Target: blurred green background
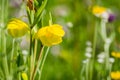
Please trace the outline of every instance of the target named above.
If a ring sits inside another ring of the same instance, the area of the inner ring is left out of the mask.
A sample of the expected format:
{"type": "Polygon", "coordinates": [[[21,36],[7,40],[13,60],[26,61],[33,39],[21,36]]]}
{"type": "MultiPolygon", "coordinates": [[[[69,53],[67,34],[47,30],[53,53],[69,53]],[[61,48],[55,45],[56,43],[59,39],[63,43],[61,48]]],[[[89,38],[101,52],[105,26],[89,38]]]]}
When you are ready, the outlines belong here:
{"type": "MultiPolygon", "coordinates": [[[[49,54],[45,63],[41,80],[80,80],[81,71],[84,64],[83,65],[83,60],[87,58],[85,56],[86,42],[89,41],[93,44],[94,28],[95,28],[96,18],[92,13],[91,11],[93,6],[96,5],[104,6],[105,7],[111,9],[111,10],[116,16],[115,21],[110,23],[107,23],[108,32],[111,31],[115,30],[116,36],[114,42],[112,43],[111,50],[115,50],[119,51],[120,49],[120,25],[120,0],[48,0],[48,2],[46,8],[46,14],[44,17],[44,23],[47,22],[49,14],[49,12],[51,12],[53,20],[53,23],[56,23],[62,25],[66,33],[63,39],[63,42],[59,45],[51,47],[49,54]]],[[[22,0],[9,0],[11,1],[10,13],[10,17],[20,16],[23,14],[19,13],[21,12],[21,9],[23,13],[24,11],[24,7],[21,6],[21,4],[22,0]]],[[[97,42],[96,53],[96,55],[102,51],[103,49],[102,41],[101,41],[98,36],[97,42]]],[[[98,74],[94,73],[94,77],[95,76],[98,74]]],[[[42,2],[42,0],[39,1],[42,2]]]]}

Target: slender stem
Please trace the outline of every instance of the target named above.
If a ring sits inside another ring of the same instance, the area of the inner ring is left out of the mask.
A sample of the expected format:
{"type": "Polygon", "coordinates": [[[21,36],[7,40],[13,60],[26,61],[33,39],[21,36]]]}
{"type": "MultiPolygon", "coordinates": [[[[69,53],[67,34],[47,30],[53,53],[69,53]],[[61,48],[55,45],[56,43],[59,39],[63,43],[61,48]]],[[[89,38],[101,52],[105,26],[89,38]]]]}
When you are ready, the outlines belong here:
{"type": "Polygon", "coordinates": [[[3,64],[4,71],[6,78],[6,80],[9,76],[9,72],[7,59],[6,50],[6,37],[3,29],[2,38],[3,38],[2,40],[3,46],[2,44],[3,51],[2,52],[4,55],[2,63],[3,61],[3,64]]]}
{"type": "Polygon", "coordinates": [[[2,68],[0,66],[0,77],[4,78],[4,76],[2,68]]]}
{"type": "Polygon", "coordinates": [[[5,23],[6,22],[8,17],[8,10],[9,12],[8,7],[8,2],[9,4],[8,0],[3,0],[5,1],[4,8],[5,6],[4,15],[5,13],[4,18],[5,23]]]}
{"type": "Polygon", "coordinates": [[[31,60],[34,60],[30,62],[34,62],[31,64],[34,64],[30,66],[32,66],[31,70],[30,79],[32,78],[32,74],[34,70],[35,66],[36,55],[37,51],[37,40],[35,40],[35,44],[34,49],[33,59],[31,60]]]}
{"type": "Polygon", "coordinates": [[[21,76],[19,71],[18,76],[18,80],[21,80],[21,76]]]}
{"type": "Polygon", "coordinates": [[[8,79],[11,80],[9,76],[9,72],[7,59],[6,48],[6,37],[4,27],[5,29],[4,23],[5,25],[5,19],[7,19],[7,11],[4,11],[8,9],[8,0],[1,0],[1,18],[0,16],[1,21],[0,25],[1,33],[1,41],[0,39],[1,43],[1,48],[4,48],[0,50],[1,52],[2,54],[3,52],[4,57],[2,58],[2,62],[3,70],[5,75],[5,79],[8,80],[8,79]]]}
{"type": "MultiPolygon", "coordinates": [[[[105,46],[104,51],[105,49],[106,59],[106,72],[109,72],[110,70],[109,66],[110,68],[109,56],[109,48],[110,44],[105,43],[104,48],[105,46]]],[[[107,80],[109,80],[109,79],[110,75],[109,77],[110,73],[108,73],[107,80]]]]}
{"type": "Polygon", "coordinates": [[[40,79],[41,77],[41,76],[44,64],[48,54],[49,50],[50,47],[48,47],[44,56],[43,59],[40,69],[41,74],[40,75],[40,79]]]}
{"type": "Polygon", "coordinates": [[[84,76],[85,68],[86,64],[83,64],[80,74],[80,80],[84,80],[84,76]]]}
{"type": "Polygon", "coordinates": [[[30,28],[30,49],[29,52],[31,56],[32,53],[32,30],[30,28]]]}
{"type": "MultiPolygon", "coordinates": [[[[112,62],[110,65],[109,74],[110,75],[112,69],[112,62]]],[[[111,80],[111,77],[109,76],[109,79],[111,80]]]]}
{"type": "Polygon", "coordinates": [[[29,22],[30,25],[31,23],[30,11],[28,7],[26,8],[28,9],[26,9],[29,22]]]}
{"type": "Polygon", "coordinates": [[[41,63],[42,55],[43,57],[44,46],[42,46],[40,51],[39,55],[36,66],[34,69],[33,73],[32,74],[31,80],[34,80],[34,78],[39,67],[41,63]]]}
{"type": "Polygon", "coordinates": [[[11,59],[10,68],[10,73],[12,76],[13,72],[13,56],[15,52],[15,39],[13,39],[12,46],[11,58],[9,59],[11,59]]]}
{"type": "Polygon", "coordinates": [[[0,28],[0,52],[2,52],[2,28],[0,28]]]}
{"type": "Polygon", "coordinates": [[[31,54],[30,57],[30,77],[31,79],[33,68],[32,69],[33,66],[33,54],[31,54]]]}
{"type": "Polygon", "coordinates": [[[50,12],[49,13],[50,18],[49,21],[49,25],[50,25],[54,24],[52,22],[52,16],[50,12]]]}
{"type": "Polygon", "coordinates": [[[36,39],[35,41],[34,52],[34,64],[36,59],[37,47],[38,41],[36,39]]]}
{"type": "Polygon", "coordinates": [[[89,78],[88,74],[89,76],[89,60],[87,60],[86,65],[86,80],[90,80],[87,78],[89,78]]]}
{"type": "Polygon", "coordinates": [[[5,27],[3,26],[4,22],[4,13],[5,15],[4,10],[5,10],[4,7],[4,1],[6,0],[0,0],[2,1],[1,4],[2,2],[1,6],[1,10],[2,8],[1,13],[1,27],[5,27]]]}
{"type": "Polygon", "coordinates": [[[107,37],[106,28],[106,22],[103,20],[101,20],[101,35],[104,41],[105,41],[107,37]]]}
{"type": "Polygon", "coordinates": [[[106,56],[106,69],[109,70],[109,44],[105,44],[104,47],[106,48],[104,48],[106,56]]]}
{"type": "Polygon", "coordinates": [[[91,71],[90,69],[91,73],[90,76],[90,80],[92,80],[93,76],[94,69],[93,71],[94,67],[94,63],[95,55],[96,47],[97,35],[98,23],[97,21],[96,23],[94,32],[94,36],[93,47],[93,52],[92,57],[93,57],[91,61],[91,71]]]}
{"type": "MultiPolygon", "coordinates": [[[[109,51],[110,43],[106,41],[107,39],[106,25],[106,21],[102,20],[101,21],[101,34],[104,41],[105,42],[104,47],[105,55],[106,53],[106,59],[105,57],[106,61],[106,73],[107,75],[107,71],[108,73],[110,69],[109,68],[110,65],[109,60],[109,51]]],[[[110,74],[110,72],[107,77],[107,80],[109,80],[110,75],[109,77],[110,74]]]]}

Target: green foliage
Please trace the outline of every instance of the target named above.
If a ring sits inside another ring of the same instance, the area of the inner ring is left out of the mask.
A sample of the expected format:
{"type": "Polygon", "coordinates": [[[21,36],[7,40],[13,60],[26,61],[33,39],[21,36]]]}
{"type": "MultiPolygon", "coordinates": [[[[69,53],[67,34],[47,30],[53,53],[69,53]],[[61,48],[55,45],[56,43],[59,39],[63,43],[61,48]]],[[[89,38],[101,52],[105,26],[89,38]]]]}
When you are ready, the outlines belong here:
{"type": "MultiPolygon", "coordinates": [[[[25,50],[22,48],[17,46],[22,44],[16,44],[15,42],[15,48],[18,48],[15,52],[13,61],[11,61],[12,44],[13,38],[7,33],[6,28],[7,24],[10,19],[14,17],[19,18],[23,20],[27,23],[28,23],[32,30],[31,30],[30,34],[33,33],[31,36],[35,36],[35,31],[44,26],[50,25],[49,24],[49,22],[51,18],[50,15],[52,15],[52,19],[51,21],[57,24],[61,24],[63,27],[65,31],[65,35],[63,38],[63,42],[58,46],[54,46],[51,48],[47,58],[44,65],[41,77],[41,80],[87,80],[86,76],[87,74],[86,69],[86,65],[88,64],[83,64],[83,60],[89,59],[85,56],[86,50],[86,42],[89,41],[91,42],[92,53],[96,52],[95,53],[94,58],[93,56],[88,60],[90,61],[88,65],[89,65],[88,75],[87,77],[92,79],[89,80],[107,80],[106,77],[110,75],[109,70],[105,69],[107,62],[101,63],[97,61],[99,53],[106,51],[104,47],[105,47],[105,42],[102,37],[101,28],[101,19],[96,17],[92,14],[92,10],[93,6],[97,5],[102,6],[110,10],[110,12],[114,14],[116,19],[112,22],[105,23],[106,27],[106,33],[109,39],[111,35],[111,39],[112,41],[109,46],[109,50],[108,51],[109,57],[113,57],[111,54],[112,51],[115,51],[120,52],[120,12],[119,14],[120,6],[120,1],[118,0],[34,0],[33,7],[34,5],[34,9],[27,8],[29,7],[24,0],[19,3],[19,0],[0,0],[0,10],[1,14],[0,19],[0,80],[7,80],[11,79],[10,71],[10,67],[6,68],[5,66],[11,66],[11,63],[13,63],[12,65],[14,69],[14,73],[12,73],[15,77],[13,78],[20,78],[22,77],[16,75],[19,74],[21,75],[22,72],[26,72],[30,77],[28,70],[29,72],[30,61],[28,57],[30,57],[29,53],[28,56],[24,55],[22,51],[25,50]],[[95,48],[94,50],[94,37],[96,26],[97,28],[97,32],[95,48]],[[94,77],[94,78],[95,79],[91,78],[91,72],[94,77]],[[23,59],[27,57],[27,60],[23,59]],[[6,60],[9,63],[5,63],[6,60]]],[[[115,61],[110,68],[111,71],[120,71],[119,59],[114,57],[115,61]]],[[[41,49],[42,45],[40,41],[38,41],[36,54],[37,56],[35,60],[37,61],[39,57],[39,53],[41,49]]],[[[35,38],[31,39],[32,45],[31,50],[27,53],[34,51],[35,43],[34,45],[35,41],[34,39],[35,38]]],[[[36,73],[37,77],[34,79],[37,80],[39,77],[40,73],[38,70],[36,73]]],[[[18,39],[18,43],[22,43],[22,38],[18,39]]],[[[36,66],[36,62],[32,64],[36,66]]]]}

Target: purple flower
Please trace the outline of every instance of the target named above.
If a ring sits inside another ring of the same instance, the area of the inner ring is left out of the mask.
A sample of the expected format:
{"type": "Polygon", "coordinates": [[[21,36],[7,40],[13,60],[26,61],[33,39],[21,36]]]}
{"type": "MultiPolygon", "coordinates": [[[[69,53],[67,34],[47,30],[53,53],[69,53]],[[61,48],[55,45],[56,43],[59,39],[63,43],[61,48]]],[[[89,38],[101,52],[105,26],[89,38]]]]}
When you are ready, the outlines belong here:
{"type": "Polygon", "coordinates": [[[115,15],[113,14],[109,14],[108,22],[113,22],[115,19],[115,15]]]}

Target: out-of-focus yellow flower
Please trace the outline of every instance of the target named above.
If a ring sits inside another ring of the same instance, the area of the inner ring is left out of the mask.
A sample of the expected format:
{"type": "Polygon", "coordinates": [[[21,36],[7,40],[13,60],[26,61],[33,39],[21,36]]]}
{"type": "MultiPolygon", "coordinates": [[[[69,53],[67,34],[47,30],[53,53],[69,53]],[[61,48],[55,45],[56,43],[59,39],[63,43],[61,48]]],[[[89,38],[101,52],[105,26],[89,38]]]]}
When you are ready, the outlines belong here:
{"type": "Polygon", "coordinates": [[[58,44],[62,42],[62,37],[63,37],[65,33],[63,29],[61,28],[63,27],[57,24],[53,24],[55,25],[51,25],[49,26],[43,27],[40,29],[38,31],[35,36],[35,38],[40,39],[43,45],[48,46],[50,46],[58,44]]]}
{"type": "Polygon", "coordinates": [[[115,71],[117,72],[111,72],[111,78],[116,80],[120,80],[120,71],[115,71]]]}
{"type": "Polygon", "coordinates": [[[23,36],[27,33],[29,29],[28,25],[24,22],[18,19],[13,19],[8,23],[7,28],[8,32],[11,36],[15,38],[23,36]]]}
{"type": "Polygon", "coordinates": [[[22,79],[24,80],[28,80],[28,77],[26,73],[24,71],[22,74],[22,79]]]}
{"type": "Polygon", "coordinates": [[[103,7],[98,6],[94,6],[92,10],[92,13],[98,17],[101,17],[104,12],[106,12],[107,9],[103,7]]]}
{"type": "Polygon", "coordinates": [[[112,52],[111,54],[113,57],[120,58],[120,53],[118,52],[112,52]]]}

